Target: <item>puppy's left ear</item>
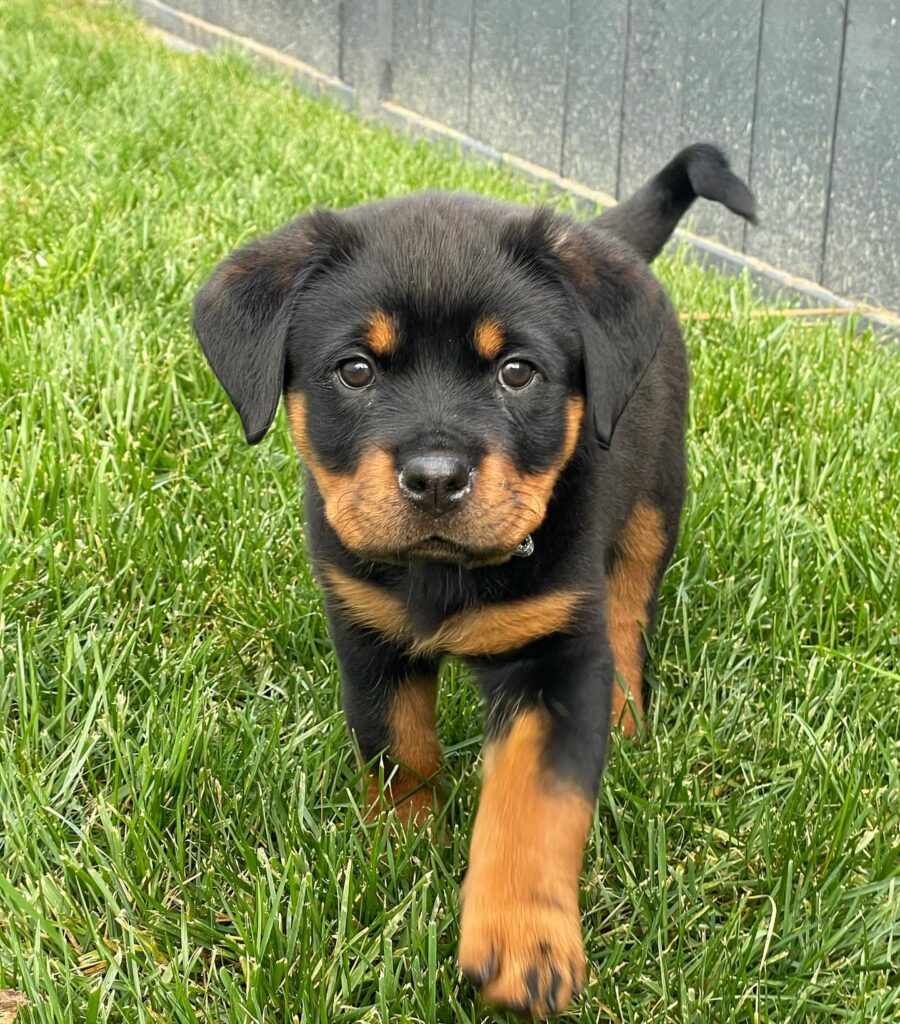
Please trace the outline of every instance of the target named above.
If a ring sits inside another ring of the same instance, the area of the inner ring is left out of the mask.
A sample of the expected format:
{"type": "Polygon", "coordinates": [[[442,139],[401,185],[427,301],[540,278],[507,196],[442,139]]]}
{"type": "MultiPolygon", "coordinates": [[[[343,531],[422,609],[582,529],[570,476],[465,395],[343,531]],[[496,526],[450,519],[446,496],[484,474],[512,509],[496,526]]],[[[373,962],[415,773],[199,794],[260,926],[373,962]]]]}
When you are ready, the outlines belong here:
{"type": "Polygon", "coordinates": [[[299,219],[272,234],[240,248],[220,264],[195,298],[193,326],[205,355],[240,416],[248,444],[256,444],[264,437],[274,418],[283,387],[288,335],[295,301],[314,276],[332,263],[350,255],[352,236],[337,214],[319,212],[299,219]]]}
{"type": "Polygon", "coordinates": [[[719,203],[755,225],[756,221],[756,200],[747,185],[733,173],[723,153],[713,145],[700,143],[686,147],[671,162],[626,201],[602,214],[587,225],[555,225],[543,218],[551,229],[546,237],[552,254],[582,302],[585,373],[587,394],[597,438],[604,447],[610,446],[615,425],[649,366],[664,335],[681,331],[665,292],[644,265],[658,254],[681,218],[699,196],[719,203]]]}
{"type": "Polygon", "coordinates": [[[527,218],[516,218],[508,227],[503,239],[505,248],[517,262],[542,279],[555,282],[566,289],[581,337],[588,419],[601,446],[610,447],[615,426],[647,370],[666,331],[679,329],[665,292],[633,249],[587,225],[577,224],[543,209],[539,209],[527,218]]]}
{"type": "Polygon", "coordinates": [[[574,248],[583,250],[576,257],[573,252],[563,253],[561,261],[574,296],[582,341],[587,410],[598,442],[604,448],[610,447],[616,425],[651,364],[665,333],[679,330],[671,305],[661,286],[643,264],[622,253],[607,253],[604,259],[594,252],[592,259],[585,254],[593,249],[589,240],[574,248]]]}

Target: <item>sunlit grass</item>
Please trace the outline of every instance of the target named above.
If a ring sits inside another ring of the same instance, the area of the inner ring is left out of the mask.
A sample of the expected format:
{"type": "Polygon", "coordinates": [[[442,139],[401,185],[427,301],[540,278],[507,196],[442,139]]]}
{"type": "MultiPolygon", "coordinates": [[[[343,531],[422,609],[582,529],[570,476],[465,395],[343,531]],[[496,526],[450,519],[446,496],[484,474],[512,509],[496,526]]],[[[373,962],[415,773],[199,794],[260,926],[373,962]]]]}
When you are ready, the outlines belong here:
{"type": "MultiPolygon", "coordinates": [[[[257,74],[243,59],[171,53],[111,7],[15,2],[0,9],[0,979],[33,1000],[18,1020],[61,1021],[486,1021],[454,964],[460,881],[477,793],[480,720],[476,694],[463,675],[448,671],[439,713],[451,794],[442,830],[405,836],[360,821],[356,765],[340,717],[335,662],[305,556],[296,462],[281,419],[264,445],[251,450],[189,332],[190,298],[213,264],[238,243],[307,209],[438,186],[531,201],[535,190],[506,173],[395,137],[257,74]]],[[[899,715],[900,364],[895,350],[837,320],[812,326],[745,314],[761,305],[747,283],[702,271],[682,252],[657,266],[681,310],[721,312],[723,319],[688,325],[694,384],[690,437],[691,489],[679,548],[666,581],[651,667],[654,695],[644,742],[614,745],[586,863],[583,908],[592,980],[575,1016],[585,1021],[892,1021],[900,1018],[899,715]]]]}

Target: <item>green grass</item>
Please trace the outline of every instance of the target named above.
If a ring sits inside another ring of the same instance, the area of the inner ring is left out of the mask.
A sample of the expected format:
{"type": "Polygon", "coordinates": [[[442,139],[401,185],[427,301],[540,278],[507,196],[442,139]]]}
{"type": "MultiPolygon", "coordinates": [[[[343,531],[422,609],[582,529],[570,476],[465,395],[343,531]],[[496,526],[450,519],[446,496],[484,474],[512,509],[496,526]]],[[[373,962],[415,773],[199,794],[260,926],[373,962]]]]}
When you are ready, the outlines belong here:
{"type": "MultiPolygon", "coordinates": [[[[474,687],[451,667],[439,712],[451,792],[444,829],[405,835],[360,821],[357,771],[340,715],[334,657],[304,552],[297,467],[282,419],[263,446],[251,450],[189,332],[190,298],[213,264],[239,242],[317,204],[340,206],[428,186],[530,200],[538,193],[510,174],[399,139],[255,73],[243,59],[170,53],[116,8],[14,1],[0,7],[0,885],[0,987],[23,990],[33,1003],[17,1022],[490,1021],[455,968],[458,893],[478,790],[480,716],[474,687]]],[[[680,252],[657,267],[681,310],[718,312],[722,319],[688,325],[694,384],[689,445],[692,481],[680,546],[666,580],[651,665],[654,697],[643,743],[614,742],[585,866],[582,904],[591,982],[572,1019],[634,1021],[900,1021],[900,692],[898,586],[900,575],[900,362],[895,351],[840,320],[811,326],[747,314],[760,306],[748,283],[706,273],[680,252]]]]}

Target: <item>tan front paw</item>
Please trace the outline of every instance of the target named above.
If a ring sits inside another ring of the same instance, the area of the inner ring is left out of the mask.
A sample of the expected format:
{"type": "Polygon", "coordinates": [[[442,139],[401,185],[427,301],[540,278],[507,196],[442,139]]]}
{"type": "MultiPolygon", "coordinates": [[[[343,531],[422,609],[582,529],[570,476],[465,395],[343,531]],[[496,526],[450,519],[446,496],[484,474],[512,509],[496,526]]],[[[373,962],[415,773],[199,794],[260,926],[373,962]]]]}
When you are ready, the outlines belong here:
{"type": "Polygon", "coordinates": [[[518,893],[512,888],[503,893],[493,892],[473,879],[464,885],[459,961],[463,973],[478,988],[486,1002],[540,1019],[562,1010],[579,994],[584,981],[585,961],[577,903],[549,892],[518,893]]]}

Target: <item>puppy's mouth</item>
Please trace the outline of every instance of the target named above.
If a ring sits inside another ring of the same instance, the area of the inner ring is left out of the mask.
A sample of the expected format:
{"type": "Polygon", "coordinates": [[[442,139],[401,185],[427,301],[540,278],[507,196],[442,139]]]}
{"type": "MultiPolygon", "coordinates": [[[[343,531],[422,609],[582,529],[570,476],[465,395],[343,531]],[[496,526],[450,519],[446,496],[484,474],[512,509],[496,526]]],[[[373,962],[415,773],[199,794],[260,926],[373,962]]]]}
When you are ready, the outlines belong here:
{"type": "Polygon", "coordinates": [[[404,560],[413,561],[438,561],[464,565],[483,564],[495,560],[498,553],[479,551],[435,534],[413,544],[403,550],[400,554],[404,560]]]}
{"type": "Polygon", "coordinates": [[[513,549],[496,550],[488,551],[471,548],[437,535],[432,535],[402,551],[402,559],[410,561],[438,561],[472,567],[504,563],[514,557],[528,558],[534,552],[534,544],[530,534],[513,549]]]}

